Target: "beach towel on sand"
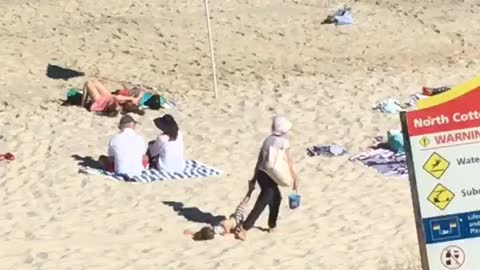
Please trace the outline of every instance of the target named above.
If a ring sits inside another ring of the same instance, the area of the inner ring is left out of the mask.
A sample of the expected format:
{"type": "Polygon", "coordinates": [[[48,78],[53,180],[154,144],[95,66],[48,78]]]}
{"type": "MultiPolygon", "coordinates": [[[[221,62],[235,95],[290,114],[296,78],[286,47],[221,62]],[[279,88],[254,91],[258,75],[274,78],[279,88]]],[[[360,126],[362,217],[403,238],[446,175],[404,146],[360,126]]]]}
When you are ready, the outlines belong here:
{"type": "Polygon", "coordinates": [[[339,9],[334,13],[332,15],[328,15],[327,18],[320,24],[334,24],[338,26],[341,25],[349,25],[353,24],[353,20],[351,8],[347,6],[343,8],[339,9]]]}
{"type": "Polygon", "coordinates": [[[361,153],[350,158],[348,158],[352,161],[358,160],[367,166],[375,169],[383,175],[388,176],[395,176],[404,177],[408,176],[408,170],[406,162],[406,158],[405,153],[395,153],[394,151],[387,149],[377,149],[361,153]]]}
{"type": "Polygon", "coordinates": [[[153,169],[144,170],[141,176],[129,177],[125,175],[121,175],[106,171],[105,170],[88,167],[80,167],[80,172],[82,173],[94,175],[101,175],[106,176],[109,180],[132,182],[147,183],[159,181],[179,179],[186,179],[203,178],[217,175],[221,174],[221,171],[211,168],[205,165],[201,164],[194,160],[186,160],[186,166],[183,172],[180,173],[176,172],[172,172],[160,171],[153,169]]]}
{"type": "Polygon", "coordinates": [[[401,105],[399,101],[395,99],[391,98],[387,99],[388,100],[383,101],[376,106],[377,107],[371,108],[374,110],[381,111],[379,112],[390,114],[396,114],[404,110],[401,105]]]}
{"type": "Polygon", "coordinates": [[[342,146],[336,145],[317,145],[307,148],[307,153],[310,157],[319,156],[331,157],[336,156],[340,156],[345,154],[348,152],[342,146]]]}

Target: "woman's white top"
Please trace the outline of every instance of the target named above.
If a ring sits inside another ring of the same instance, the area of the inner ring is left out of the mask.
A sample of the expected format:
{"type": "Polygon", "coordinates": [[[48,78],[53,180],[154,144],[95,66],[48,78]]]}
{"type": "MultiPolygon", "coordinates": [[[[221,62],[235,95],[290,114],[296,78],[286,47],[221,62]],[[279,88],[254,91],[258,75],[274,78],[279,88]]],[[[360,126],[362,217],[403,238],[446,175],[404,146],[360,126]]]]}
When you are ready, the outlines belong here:
{"type": "Polygon", "coordinates": [[[158,169],[170,172],[183,172],[185,167],[184,152],[184,145],[182,133],[178,132],[177,140],[173,141],[169,141],[169,137],[163,134],[158,136],[155,142],[150,148],[150,152],[152,156],[158,156],[158,169]]]}

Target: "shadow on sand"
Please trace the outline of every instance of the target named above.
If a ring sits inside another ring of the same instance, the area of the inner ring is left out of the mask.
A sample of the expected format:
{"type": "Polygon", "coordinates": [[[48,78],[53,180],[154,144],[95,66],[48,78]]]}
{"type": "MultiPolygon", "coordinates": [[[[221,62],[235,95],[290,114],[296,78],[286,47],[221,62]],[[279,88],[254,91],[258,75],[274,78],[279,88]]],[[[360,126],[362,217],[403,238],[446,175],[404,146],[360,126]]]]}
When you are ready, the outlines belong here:
{"type": "Polygon", "coordinates": [[[76,154],[70,156],[77,161],[78,161],[78,165],[95,169],[101,169],[103,168],[101,163],[97,160],[90,156],[83,156],[83,157],[76,154]]]}
{"type": "Polygon", "coordinates": [[[166,205],[171,207],[179,216],[183,216],[189,221],[198,223],[211,224],[217,224],[226,218],[223,215],[217,216],[210,213],[201,211],[198,207],[184,207],[184,204],[180,202],[168,201],[161,202],[166,205]]]}
{"type": "Polygon", "coordinates": [[[65,68],[55,65],[48,64],[46,72],[46,76],[52,79],[61,79],[66,81],[67,80],[72,78],[84,76],[85,74],[86,73],[82,72],[66,68],[65,68]]]}

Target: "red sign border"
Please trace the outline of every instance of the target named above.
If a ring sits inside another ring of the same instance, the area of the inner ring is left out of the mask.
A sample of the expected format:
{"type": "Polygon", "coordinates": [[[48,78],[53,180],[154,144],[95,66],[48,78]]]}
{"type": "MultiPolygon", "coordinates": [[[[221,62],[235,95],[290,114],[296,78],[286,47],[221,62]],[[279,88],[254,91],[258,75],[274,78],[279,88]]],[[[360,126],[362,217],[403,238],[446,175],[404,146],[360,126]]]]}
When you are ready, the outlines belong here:
{"type": "Polygon", "coordinates": [[[480,118],[461,122],[453,122],[453,114],[458,113],[467,113],[475,111],[480,112],[479,108],[480,98],[480,86],[459,97],[436,106],[414,111],[406,112],[406,118],[408,129],[408,134],[411,136],[417,136],[463,129],[471,128],[480,126],[480,118]],[[427,119],[433,117],[438,117],[443,115],[449,118],[449,123],[424,127],[414,127],[414,119],[427,119]]]}

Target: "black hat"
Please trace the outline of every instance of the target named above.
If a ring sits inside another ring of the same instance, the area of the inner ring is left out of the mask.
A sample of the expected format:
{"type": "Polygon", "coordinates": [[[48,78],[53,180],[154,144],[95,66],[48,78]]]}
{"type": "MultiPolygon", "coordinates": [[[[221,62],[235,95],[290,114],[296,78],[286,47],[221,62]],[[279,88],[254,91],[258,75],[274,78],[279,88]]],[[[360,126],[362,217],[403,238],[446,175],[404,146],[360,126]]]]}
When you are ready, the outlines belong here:
{"type": "Polygon", "coordinates": [[[173,117],[169,114],[165,114],[164,116],[156,118],[153,121],[156,127],[164,132],[166,128],[167,129],[174,127],[174,128],[178,129],[177,123],[176,122],[173,117]]]}
{"type": "Polygon", "coordinates": [[[156,127],[164,132],[164,134],[168,135],[169,136],[171,140],[176,140],[178,133],[178,126],[176,122],[172,116],[168,114],[165,114],[164,116],[154,119],[153,121],[156,127]]]}

